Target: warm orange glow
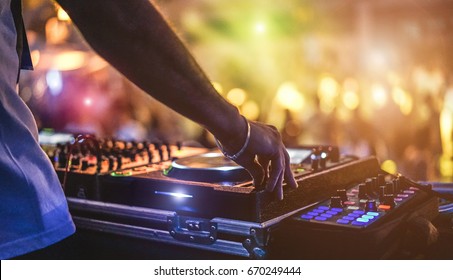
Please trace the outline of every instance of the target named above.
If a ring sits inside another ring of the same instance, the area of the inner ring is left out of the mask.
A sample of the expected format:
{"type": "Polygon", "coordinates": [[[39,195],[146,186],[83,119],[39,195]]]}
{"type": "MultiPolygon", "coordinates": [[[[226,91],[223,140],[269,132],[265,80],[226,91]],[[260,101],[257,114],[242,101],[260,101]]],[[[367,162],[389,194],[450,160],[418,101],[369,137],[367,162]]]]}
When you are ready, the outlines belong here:
{"type": "Polygon", "coordinates": [[[395,86],[392,91],[392,98],[395,103],[396,104],[400,107],[400,111],[405,115],[409,115],[412,111],[413,104],[413,100],[409,93],[408,93],[401,88],[397,86],[395,86]]]}
{"type": "Polygon", "coordinates": [[[247,97],[247,93],[242,89],[238,88],[234,88],[230,90],[227,95],[227,99],[234,105],[239,107],[240,106],[244,103],[247,97]]]}
{"type": "Polygon", "coordinates": [[[277,91],[277,96],[276,96],[278,104],[282,107],[291,111],[295,111],[296,112],[302,110],[305,105],[305,99],[303,95],[299,92],[295,84],[291,82],[286,82],[281,85],[280,86],[277,91]]]}
{"type": "Polygon", "coordinates": [[[65,42],[69,35],[69,31],[68,24],[64,22],[60,21],[55,17],[49,19],[46,23],[45,27],[46,35],[46,41],[50,44],[60,44],[65,42]]]}
{"type": "Polygon", "coordinates": [[[57,16],[58,20],[63,21],[70,21],[70,18],[68,14],[60,7],[58,7],[57,10],[57,16]]]}
{"type": "Polygon", "coordinates": [[[387,104],[388,98],[386,89],[382,85],[378,84],[374,84],[371,89],[372,98],[375,104],[379,109],[383,107],[387,104]]]}
{"type": "Polygon", "coordinates": [[[241,112],[247,119],[252,120],[257,120],[260,114],[260,109],[258,105],[255,101],[251,100],[248,100],[243,104],[241,108],[241,112]]]}
{"type": "Polygon", "coordinates": [[[80,51],[66,51],[61,53],[54,55],[53,57],[52,64],[53,68],[61,71],[65,71],[78,69],[84,66],[85,61],[87,53],[80,51]]]}

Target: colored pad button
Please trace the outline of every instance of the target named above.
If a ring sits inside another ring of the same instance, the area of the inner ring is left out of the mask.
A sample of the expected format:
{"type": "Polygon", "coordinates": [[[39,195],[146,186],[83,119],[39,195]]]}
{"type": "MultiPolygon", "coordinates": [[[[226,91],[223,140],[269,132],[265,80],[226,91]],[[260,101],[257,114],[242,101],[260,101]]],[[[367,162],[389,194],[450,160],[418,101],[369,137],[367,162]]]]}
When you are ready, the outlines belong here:
{"type": "Polygon", "coordinates": [[[412,190],[404,190],[403,193],[408,194],[413,194],[416,192],[412,190]]]}
{"type": "Polygon", "coordinates": [[[397,197],[402,198],[406,198],[410,195],[406,194],[398,194],[397,197]]]}
{"type": "Polygon", "coordinates": [[[301,218],[307,220],[309,220],[313,218],[315,216],[307,215],[302,215],[301,218]]]}
{"type": "Polygon", "coordinates": [[[356,218],[360,217],[360,214],[350,213],[347,215],[350,217],[356,218]]]}
{"type": "Polygon", "coordinates": [[[326,214],[335,215],[339,214],[338,213],[337,211],[326,211],[326,214]]]}
{"type": "Polygon", "coordinates": [[[324,210],[318,209],[314,209],[313,212],[319,213],[323,213],[326,211],[324,210]]]}
{"type": "Polygon", "coordinates": [[[323,210],[328,210],[331,208],[327,206],[320,206],[316,209],[323,210]]]}
{"type": "Polygon", "coordinates": [[[328,219],[325,217],[318,216],[314,218],[315,220],[320,221],[325,221],[328,219]]]}
{"type": "Polygon", "coordinates": [[[368,223],[369,221],[369,219],[363,218],[357,218],[356,220],[357,222],[368,223]]]}
{"type": "Polygon", "coordinates": [[[398,198],[398,197],[394,199],[395,202],[399,202],[403,201],[403,198],[398,198]]]}
{"type": "Polygon", "coordinates": [[[326,213],[320,215],[321,217],[330,218],[333,216],[329,214],[324,214],[326,213]]]}
{"type": "Polygon", "coordinates": [[[356,210],[352,212],[355,214],[361,214],[359,215],[365,214],[365,211],[361,210],[356,210]]]}
{"type": "Polygon", "coordinates": [[[357,206],[348,206],[347,209],[350,210],[357,210],[360,208],[357,206]]]}
{"type": "Polygon", "coordinates": [[[366,215],[375,216],[379,216],[379,213],[377,212],[372,212],[370,211],[366,213],[366,215]]]}
{"type": "Polygon", "coordinates": [[[361,218],[369,220],[371,220],[375,218],[375,216],[367,215],[362,215],[362,217],[361,218]]]}
{"type": "Polygon", "coordinates": [[[332,211],[341,212],[344,210],[341,208],[331,208],[332,211]]]}
{"type": "Polygon", "coordinates": [[[378,206],[378,209],[386,211],[386,210],[390,210],[391,208],[391,206],[389,205],[382,204],[378,206]]]}
{"type": "Polygon", "coordinates": [[[344,216],[343,215],[342,219],[352,221],[353,219],[354,221],[356,217],[344,216]]]}
{"type": "Polygon", "coordinates": [[[357,203],[353,201],[344,201],[343,204],[346,205],[354,205],[357,203]]]}
{"type": "Polygon", "coordinates": [[[350,221],[348,220],[342,219],[338,219],[336,222],[340,224],[349,224],[350,221]]]}
{"type": "Polygon", "coordinates": [[[308,212],[307,215],[316,216],[320,215],[319,214],[319,213],[311,211],[312,212],[308,212]]]}

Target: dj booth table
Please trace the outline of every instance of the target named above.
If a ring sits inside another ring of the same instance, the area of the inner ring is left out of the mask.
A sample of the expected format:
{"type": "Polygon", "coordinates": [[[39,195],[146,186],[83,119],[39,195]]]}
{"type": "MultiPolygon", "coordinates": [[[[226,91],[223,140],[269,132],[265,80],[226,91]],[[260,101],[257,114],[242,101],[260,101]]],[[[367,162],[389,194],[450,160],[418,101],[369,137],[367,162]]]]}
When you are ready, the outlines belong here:
{"type": "MultiPolygon", "coordinates": [[[[92,143],[75,141],[76,148],[64,145],[51,148],[56,170],[64,187],[70,210],[78,232],[66,242],[70,247],[62,258],[89,259],[349,259],[415,258],[418,253],[427,258],[452,258],[452,232],[451,210],[439,212],[439,203],[445,207],[432,190],[433,183],[417,183],[403,176],[390,174],[382,170],[375,157],[361,158],[340,154],[338,147],[324,146],[305,146],[288,149],[291,160],[291,168],[299,187],[295,189],[284,187],[284,201],[277,201],[272,194],[255,188],[246,170],[216,152],[198,148],[145,143],[126,143],[102,142],[89,138],[92,143]],[[437,232],[441,233],[436,242],[437,232]],[[71,156],[73,165],[69,166],[71,156]]],[[[446,190],[451,192],[451,185],[445,185],[446,190]]]]}

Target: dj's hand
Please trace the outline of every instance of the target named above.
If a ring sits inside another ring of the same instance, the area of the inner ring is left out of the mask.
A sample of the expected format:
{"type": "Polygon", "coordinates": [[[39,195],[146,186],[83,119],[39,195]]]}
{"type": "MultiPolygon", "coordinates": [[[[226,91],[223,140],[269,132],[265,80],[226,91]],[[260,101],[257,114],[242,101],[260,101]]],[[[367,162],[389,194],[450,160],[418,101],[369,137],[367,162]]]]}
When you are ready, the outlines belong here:
{"type": "Polygon", "coordinates": [[[275,127],[258,122],[249,121],[250,125],[250,138],[243,153],[238,156],[235,162],[244,167],[252,176],[255,188],[264,186],[265,190],[271,192],[275,192],[278,199],[283,200],[283,179],[291,188],[297,188],[297,184],[290,169],[290,158],[282,142],[280,134],[275,127]]]}

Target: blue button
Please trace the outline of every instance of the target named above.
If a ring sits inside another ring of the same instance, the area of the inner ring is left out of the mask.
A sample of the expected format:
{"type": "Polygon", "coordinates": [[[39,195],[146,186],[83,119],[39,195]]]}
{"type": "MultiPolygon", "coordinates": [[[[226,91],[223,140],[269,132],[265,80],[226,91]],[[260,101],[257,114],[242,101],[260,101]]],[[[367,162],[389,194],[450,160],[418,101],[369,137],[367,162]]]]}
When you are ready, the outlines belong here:
{"type": "Polygon", "coordinates": [[[362,210],[356,210],[354,211],[353,212],[353,213],[362,215],[363,214],[366,212],[362,210]]]}
{"type": "Polygon", "coordinates": [[[377,212],[367,212],[366,215],[375,216],[379,216],[379,213],[377,212]]]}
{"type": "Polygon", "coordinates": [[[335,215],[339,214],[338,213],[337,211],[326,211],[326,214],[335,215]]]}
{"type": "Polygon", "coordinates": [[[301,218],[304,219],[309,220],[313,218],[313,216],[309,215],[302,215],[301,218]]]}
{"type": "Polygon", "coordinates": [[[348,220],[342,219],[338,219],[336,222],[340,224],[349,224],[350,221],[348,220]]]}
{"type": "Polygon", "coordinates": [[[331,208],[327,206],[319,206],[318,209],[323,210],[328,210],[331,208]]]}
{"type": "Polygon", "coordinates": [[[358,226],[365,226],[366,224],[367,223],[357,221],[353,221],[351,224],[351,225],[358,226]]]}
{"type": "Polygon", "coordinates": [[[360,218],[371,220],[375,218],[375,216],[367,215],[362,215],[362,217],[360,218]]]}
{"type": "Polygon", "coordinates": [[[329,214],[321,214],[320,216],[327,218],[331,218],[333,216],[329,214]]]}
{"type": "Polygon", "coordinates": [[[355,217],[345,216],[341,218],[345,220],[351,220],[349,221],[355,220],[355,217]]]}
{"type": "Polygon", "coordinates": [[[314,209],[313,212],[319,213],[323,213],[326,211],[319,209],[314,209]]]}
{"type": "Polygon", "coordinates": [[[350,217],[357,218],[361,216],[359,214],[349,213],[348,216],[350,217]]]}
{"type": "Polygon", "coordinates": [[[361,218],[357,218],[356,221],[364,223],[368,223],[369,221],[369,219],[361,218]]]}
{"type": "Polygon", "coordinates": [[[328,219],[325,217],[318,216],[314,218],[315,220],[320,221],[325,221],[328,219]]]}
{"type": "Polygon", "coordinates": [[[307,213],[308,215],[317,216],[320,214],[312,211],[307,213]]]}
{"type": "Polygon", "coordinates": [[[344,210],[341,208],[331,208],[332,211],[341,212],[344,210]]]}

